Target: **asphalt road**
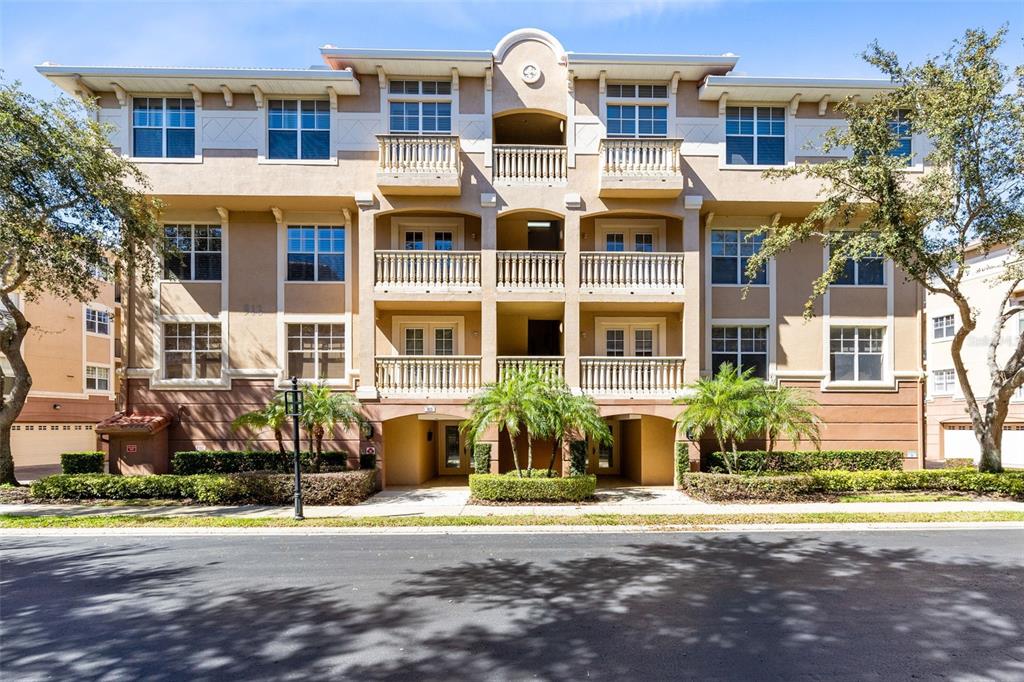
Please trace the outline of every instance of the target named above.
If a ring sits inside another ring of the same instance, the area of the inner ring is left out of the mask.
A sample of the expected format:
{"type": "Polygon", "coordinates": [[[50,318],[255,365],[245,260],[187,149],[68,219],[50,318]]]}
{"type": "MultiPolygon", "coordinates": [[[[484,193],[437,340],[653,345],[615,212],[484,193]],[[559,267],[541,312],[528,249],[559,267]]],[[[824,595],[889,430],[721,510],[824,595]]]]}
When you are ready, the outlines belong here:
{"type": "Polygon", "coordinates": [[[667,679],[906,679],[912,677],[1024,680],[1024,531],[1004,530],[886,532],[339,536],[81,537],[7,537],[0,540],[0,679],[43,679],[351,679],[355,680],[564,679],[648,680],[667,679]]]}

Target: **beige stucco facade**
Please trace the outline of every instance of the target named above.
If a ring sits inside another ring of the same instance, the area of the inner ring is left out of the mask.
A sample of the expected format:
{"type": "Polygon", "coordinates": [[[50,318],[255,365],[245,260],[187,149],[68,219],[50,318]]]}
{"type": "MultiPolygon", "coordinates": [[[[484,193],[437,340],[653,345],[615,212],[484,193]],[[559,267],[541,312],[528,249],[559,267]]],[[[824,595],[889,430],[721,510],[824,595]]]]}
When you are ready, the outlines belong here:
{"type": "MultiPolygon", "coordinates": [[[[247,74],[245,85],[228,72],[197,70],[162,73],[162,96],[196,98],[194,158],[137,160],[164,204],[167,224],[216,226],[221,230],[221,276],[212,282],[160,280],[150,292],[134,287],[127,313],[128,408],[170,413],[172,450],[239,443],[227,426],[234,416],[280,389],[289,375],[289,343],[296,325],[337,325],[343,340],[344,370],[329,381],[338,390],[355,391],[375,425],[372,439],[338,433],[337,439],[380,454],[385,482],[414,482],[440,471],[426,440],[440,437],[445,421],[463,418],[466,398],[506,367],[532,356],[557,367],[571,388],[592,395],[618,431],[614,465],[605,472],[649,483],[670,482],[676,408],[671,402],[689,383],[712,372],[712,336],[723,327],[762,329],[765,379],[805,386],[823,401],[824,446],[896,447],[907,454],[909,467],[919,464],[925,437],[920,405],[923,294],[888,264],[881,284],[833,289],[805,320],[802,307],[824,262],[820,244],[799,244],[771,264],[763,287],[713,283],[712,241],[720,231],[740,232],[802,218],[814,204],[819,187],[810,181],[765,182],[760,167],[727,163],[725,120],[730,105],[785,109],[785,164],[795,163],[836,120],[833,102],[845,93],[868,97],[886,86],[880,83],[798,82],[771,90],[729,74],[735,57],[613,56],[570,53],[545,32],[527,28],[504,37],[494,50],[465,53],[322,49],[328,71],[247,74]],[[306,161],[270,159],[269,102],[295,98],[321,101],[328,111],[327,158],[306,161]],[[289,231],[303,225],[344,230],[344,276],[335,281],[294,281],[289,275],[289,231]],[[838,326],[882,328],[881,376],[864,382],[836,382],[830,374],[829,331],[838,326]],[[215,376],[185,379],[167,374],[167,324],[215,325],[222,357],[215,376]],[[421,117],[437,103],[450,112],[450,130],[441,135],[407,133],[389,114],[409,102],[421,117]],[[620,137],[610,132],[609,115],[645,117],[649,107],[665,124],[648,137],[620,137]],[[406,82],[431,94],[407,95],[406,82]]],[[[112,147],[131,155],[133,97],[153,96],[157,85],[145,70],[77,71],[73,80],[58,66],[39,69],[68,91],[99,95],[99,119],[113,126],[112,147]]]]}

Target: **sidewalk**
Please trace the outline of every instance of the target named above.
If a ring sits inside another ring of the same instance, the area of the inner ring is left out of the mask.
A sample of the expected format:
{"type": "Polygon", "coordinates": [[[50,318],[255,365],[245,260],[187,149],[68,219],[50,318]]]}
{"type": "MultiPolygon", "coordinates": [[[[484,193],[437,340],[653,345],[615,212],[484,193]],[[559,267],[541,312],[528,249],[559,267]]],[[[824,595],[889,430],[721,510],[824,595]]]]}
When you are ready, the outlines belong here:
{"type": "MultiPolygon", "coordinates": [[[[307,506],[304,510],[306,518],[347,517],[351,518],[370,517],[507,516],[535,515],[540,516],[577,516],[601,514],[639,515],[684,514],[783,514],[825,512],[838,513],[918,513],[1014,511],[1024,512],[1024,502],[1001,500],[975,500],[936,502],[877,502],[843,503],[820,502],[751,504],[714,504],[697,501],[669,486],[598,489],[596,501],[583,504],[469,505],[469,491],[467,486],[392,487],[357,505],[349,507],[307,506]]],[[[60,504],[0,504],[0,513],[23,516],[50,515],[86,516],[124,514],[151,516],[269,518],[288,518],[293,514],[290,506],[223,506],[179,505],[145,506],[60,504]]]]}

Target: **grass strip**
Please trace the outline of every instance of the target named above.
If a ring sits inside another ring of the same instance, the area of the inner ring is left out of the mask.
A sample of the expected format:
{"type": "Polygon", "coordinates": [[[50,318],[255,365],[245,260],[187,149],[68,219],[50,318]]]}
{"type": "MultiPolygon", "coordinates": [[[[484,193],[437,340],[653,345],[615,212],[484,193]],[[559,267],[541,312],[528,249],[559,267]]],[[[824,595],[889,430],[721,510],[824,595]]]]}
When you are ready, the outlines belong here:
{"type": "Polygon", "coordinates": [[[964,511],[959,512],[863,512],[851,513],[839,512],[715,514],[649,514],[639,515],[603,514],[535,516],[529,515],[485,516],[385,517],[350,518],[346,517],[314,518],[298,521],[288,518],[256,517],[152,516],[133,514],[72,516],[0,514],[0,528],[269,528],[284,527],[379,528],[412,527],[521,526],[582,526],[698,527],[761,524],[776,525],[822,523],[894,523],[949,522],[1024,522],[1024,511],[964,511]]]}

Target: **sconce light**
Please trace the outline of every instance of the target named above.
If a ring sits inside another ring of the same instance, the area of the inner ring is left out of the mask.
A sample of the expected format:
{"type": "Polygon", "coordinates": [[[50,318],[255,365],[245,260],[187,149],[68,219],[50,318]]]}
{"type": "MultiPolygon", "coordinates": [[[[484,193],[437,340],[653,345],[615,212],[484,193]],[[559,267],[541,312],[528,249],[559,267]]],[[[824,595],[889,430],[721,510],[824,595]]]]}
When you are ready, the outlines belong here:
{"type": "Polygon", "coordinates": [[[62,405],[59,403],[53,403],[52,405],[52,409],[54,410],[58,410],[62,409],[62,405]]]}

